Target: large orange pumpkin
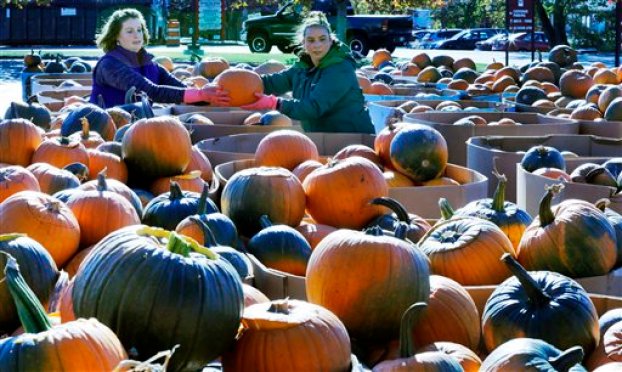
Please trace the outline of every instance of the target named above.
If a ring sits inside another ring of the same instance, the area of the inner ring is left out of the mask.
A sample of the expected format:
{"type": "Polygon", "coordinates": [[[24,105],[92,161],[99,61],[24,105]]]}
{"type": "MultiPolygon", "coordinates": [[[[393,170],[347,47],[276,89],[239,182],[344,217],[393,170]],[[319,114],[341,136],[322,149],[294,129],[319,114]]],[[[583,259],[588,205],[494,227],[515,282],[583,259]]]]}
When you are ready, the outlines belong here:
{"type": "Polygon", "coordinates": [[[0,202],[4,201],[8,197],[20,191],[30,190],[33,191],[40,191],[39,184],[36,177],[29,171],[21,166],[7,166],[9,167],[0,168],[0,202]]]}
{"type": "Polygon", "coordinates": [[[561,75],[559,83],[560,90],[563,96],[567,96],[579,99],[585,98],[587,92],[594,83],[593,79],[587,74],[579,70],[573,70],[575,69],[567,71],[561,75]]]}
{"type": "Polygon", "coordinates": [[[223,58],[219,57],[211,57],[199,62],[194,66],[193,74],[197,76],[200,75],[208,79],[212,79],[221,73],[229,68],[229,62],[223,58]]]}
{"type": "Polygon", "coordinates": [[[89,164],[89,158],[86,148],[79,141],[71,140],[66,137],[59,137],[43,141],[33,154],[31,163],[42,162],[53,165],[59,168],[63,168],[72,163],[78,162],[87,165],[89,164]]]}
{"type": "Polygon", "coordinates": [[[5,163],[26,166],[30,164],[33,154],[42,142],[42,136],[37,127],[31,121],[23,119],[0,120],[0,163],[5,163]]]}
{"type": "Polygon", "coordinates": [[[256,93],[263,93],[264,91],[263,83],[259,74],[253,71],[235,68],[230,68],[221,73],[214,79],[214,83],[224,90],[229,92],[230,98],[231,98],[230,105],[236,107],[253,103],[257,101],[256,93]]]}
{"type": "Polygon", "coordinates": [[[374,140],[374,149],[376,153],[380,158],[382,162],[385,166],[392,166],[390,155],[390,145],[392,140],[403,125],[407,125],[404,123],[390,123],[384,128],[379,132],[374,140]]]}
{"type": "Polygon", "coordinates": [[[267,135],[261,139],[255,152],[255,162],[257,166],[276,166],[285,168],[291,171],[302,162],[309,160],[319,160],[318,150],[314,142],[302,133],[291,130],[278,130],[267,135]]]}
{"type": "Polygon", "coordinates": [[[192,171],[197,170],[201,172],[201,178],[206,182],[212,181],[213,175],[213,171],[211,163],[206,155],[195,145],[191,148],[191,158],[190,162],[184,171],[185,173],[189,173],[192,171]]]}
{"type": "Polygon", "coordinates": [[[80,239],[80,230],[78,222],[69,208],[57,199],[41,192],[29,191],[23,191],[13,195],[0,204],[0,233],[24,233],[44,246],[54,259],[58,267],[62,267],[67,260],[77,251],[80,239]]]}
{"type": "Polygon", "coordinates": [[[323,166],[323,164],[316,160],[307,160],[297,165],[291,172],[300,180],[301,184],[307,176],[313,171],[323,166]]]}
{"type": "Polygon", "coordinates": [[[388,196],[388,187],[382,173],[376,165],[367,159],[359,157],[354,157],[331,162],[310,173],[305,179],[303,183],[304,190],[307,197],[307,211],[314,220],[319,223],[337,227],[360,229],[373,219],[383,213],[383,207],[369,204],[372,199],[383,196],[388,196]]]}
{"type": "Polygon", "coordinates": [[[106,169],[106,176],[117,180],[123,183],[126,183],[128,179],[128,170],[124,161],[117,155],[107,152],[92,149],[88,149],[87,151],[89,158],[89,162],[88,166],[89,170],[89,179],[92,180],[96,179],[99,173],[106,169]]]}

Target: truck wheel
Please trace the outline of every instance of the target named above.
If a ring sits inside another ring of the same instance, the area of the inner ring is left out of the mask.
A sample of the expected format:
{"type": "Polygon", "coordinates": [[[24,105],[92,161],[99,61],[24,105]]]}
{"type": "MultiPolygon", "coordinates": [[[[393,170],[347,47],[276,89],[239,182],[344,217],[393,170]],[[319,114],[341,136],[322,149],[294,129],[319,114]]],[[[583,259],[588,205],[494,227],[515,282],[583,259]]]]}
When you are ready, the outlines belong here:
{"type": "Polygon", "coordinates": [[[260,33],[255,33],[250,36],[248,40],[248,44],[251,52],[256,53],[267,53],[271,51],[272,46],[267,36],[263,33],[259,32],[260,33]]]}
{"type": "Polygon", "coordinates": [[[348,37],[348,45],[352,51],[358,52],[364,56],[367,56],[369,49],[369,44],[367,38],[363,35],[354,34],[348,37]]]}

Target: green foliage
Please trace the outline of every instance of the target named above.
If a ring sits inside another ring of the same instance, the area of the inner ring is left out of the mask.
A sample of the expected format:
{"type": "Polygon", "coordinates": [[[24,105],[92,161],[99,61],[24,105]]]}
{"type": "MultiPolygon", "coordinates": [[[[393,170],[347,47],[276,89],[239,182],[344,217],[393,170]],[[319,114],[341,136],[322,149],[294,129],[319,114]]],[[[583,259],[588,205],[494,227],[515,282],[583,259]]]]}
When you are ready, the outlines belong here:
{"type": "Polygon", "coordinates": [[[12,6],[16,6],[20,8],[29,4],[35,4],[41,6],[48,6],[51,4],[52,0],[0,0],[0,7],[12,6]]]}

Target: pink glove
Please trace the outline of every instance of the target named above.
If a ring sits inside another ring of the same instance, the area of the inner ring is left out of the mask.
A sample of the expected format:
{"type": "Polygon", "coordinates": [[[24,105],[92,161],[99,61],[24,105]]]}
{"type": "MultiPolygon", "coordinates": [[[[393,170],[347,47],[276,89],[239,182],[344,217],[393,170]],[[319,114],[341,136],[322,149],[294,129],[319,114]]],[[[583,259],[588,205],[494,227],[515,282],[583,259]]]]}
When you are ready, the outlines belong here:
{"type": "Polygon", "coordinates": [[[228,106],[230,101],[230,97],[227,91],[225,91],[214,85],[210,85],[208,84],[199,89],[195,88],[187,88],[185,91],[183,101],[188,104],[200,102],[207,102],[215,106],[228,106]]]}
{"type": "Polygon", "coordinates": [[[277,106],[278,100],[277,96],[271,95],[265,95],[261,93],[256,93],[255,96],[259,98],[257,101],[251,104],[240,106],[240,108],[247,110],[275,110],[277,106]]]}

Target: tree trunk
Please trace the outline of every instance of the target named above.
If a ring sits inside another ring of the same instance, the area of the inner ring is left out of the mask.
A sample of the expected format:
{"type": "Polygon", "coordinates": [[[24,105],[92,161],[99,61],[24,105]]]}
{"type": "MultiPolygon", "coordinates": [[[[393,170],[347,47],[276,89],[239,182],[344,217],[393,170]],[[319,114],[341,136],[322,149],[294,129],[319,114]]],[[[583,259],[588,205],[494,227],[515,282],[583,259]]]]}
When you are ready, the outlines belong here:
{"type": "Polygon", "coordinates": [[[347,1],[343,0],[337,0],[337,13],[336,32],[337,38],[344,43],[348,41],[346,40],[347,18],[347,1]]]}
{"type": "Polygon", "coordinates": [[[549,41],[549,45],[552,47],[557,44],[557,39],[556,32],[544,7],[541,1],[534,0],[532,1],[536,1],[535,8],[536,6],[536,14],[537,14],[542,26],[542,29],[549,41]]]}
{"type": "Polygon", "coordinates": [[[563,44],[568,45],[567,35],[566,30],[566,19],[567,15],[565,12],[565,8],[567,5],[564,0],[555,0],[554,11],[553,10],[554,18],[554,25],[555,33],[557,37],[557,44],[563,44]]]}

